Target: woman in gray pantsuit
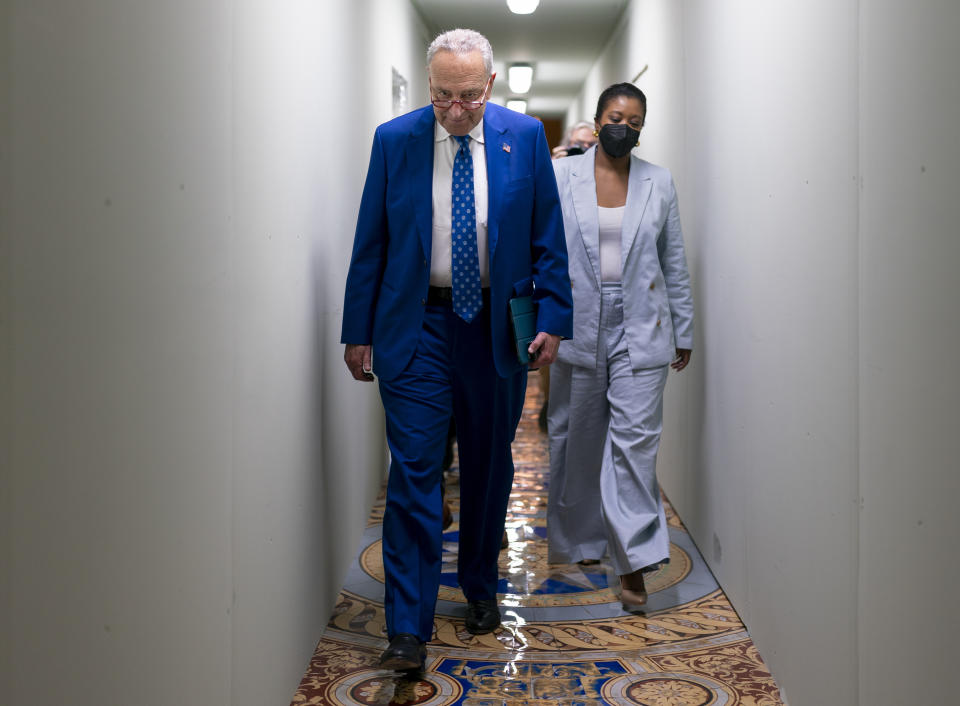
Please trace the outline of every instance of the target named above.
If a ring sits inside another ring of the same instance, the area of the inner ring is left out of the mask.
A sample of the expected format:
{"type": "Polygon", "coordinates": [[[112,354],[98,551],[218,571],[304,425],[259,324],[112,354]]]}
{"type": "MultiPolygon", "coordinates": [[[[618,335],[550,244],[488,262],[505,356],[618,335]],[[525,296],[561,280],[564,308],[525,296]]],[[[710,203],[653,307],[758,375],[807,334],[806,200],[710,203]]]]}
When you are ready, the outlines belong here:
{"type": "Polygon", "coordinates": [[[674,185],[669,171],[630,155],[645,120],[646,97],[635,85],[624,83],[612,85],[601,94],[594,121],[600,143],[582,155],[555,160],[554,165],[562,204],[574,301],[574,337],[562,343],[552,371],[548,420],[551,461],[548,531],[550,562],[592,563],[607,554],[621,581],[621,601],[627,611],[641,607],[647,598],[642,574],[669,560],[668,530],[655,472],[662,421],[662,402],[668,367],[683,371],[691,358],[693,306],[674,185]]]}

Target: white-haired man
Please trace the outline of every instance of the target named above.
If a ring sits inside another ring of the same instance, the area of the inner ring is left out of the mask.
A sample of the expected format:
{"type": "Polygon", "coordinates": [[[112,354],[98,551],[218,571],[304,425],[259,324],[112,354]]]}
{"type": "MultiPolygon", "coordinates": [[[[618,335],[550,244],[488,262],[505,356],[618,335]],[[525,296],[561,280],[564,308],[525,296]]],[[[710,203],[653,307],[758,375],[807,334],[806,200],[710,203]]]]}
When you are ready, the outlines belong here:
{"type": "Polygon", "coordinates": [[[459,29],[439,35],[426,52],[431,104],[379,126],[375,133],[346,286],[342,333],[347,367],[358,381],[379,379],[391,457],[383,531],[386,627],[390,644],[381,657],[380,667],[401,671],[422,671],[433,624],[441,567],[441,469],[450,417],[455,419],[460,461],[461,502],[457,578],[467,600],[466,629],[475,635],[494,631],[501,622],[497,602],[499,549],[514,469],[510,447],[521,414],[528,366],[520,363],[510,330],[508,299],[530,294],[538,304],[537,335],[528,349],[537,366],[553,363],[560,339],[571,335],[572,305],[561,211],[548,147],[540,121],[488,103],[494,79],[490,43],[476,31],[459,29]]]}
{"type": "Polygon", "coordinates": [[[554,159],[583,153],[591,147],[596,144],[598,140],[593,123],[585,121],[581,121],[576,123],[568,129],[564,137],[563,143],[552,150],[552,156],[554,159]]]}

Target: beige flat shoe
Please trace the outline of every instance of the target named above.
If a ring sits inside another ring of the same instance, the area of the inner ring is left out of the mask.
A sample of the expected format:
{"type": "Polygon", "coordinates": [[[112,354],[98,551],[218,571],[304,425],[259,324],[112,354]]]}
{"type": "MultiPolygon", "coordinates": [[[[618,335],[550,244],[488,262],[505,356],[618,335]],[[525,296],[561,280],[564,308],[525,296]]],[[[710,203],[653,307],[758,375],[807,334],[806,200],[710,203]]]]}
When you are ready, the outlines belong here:
{"type": "Polygon", "coordinates": [[[641,570],[637,570],[629,574],[620,576],[621,584],[621,602],[625,611],[629,612],[642,609],[646,605],[648,598],[641,570]]]}
{"type": "Polygon", "coordinates": [[[622,588],[620,597],[623,609],[628,612],[640,610],[646,605],[648,597],[646,592],[637,592],[622,588]]]}

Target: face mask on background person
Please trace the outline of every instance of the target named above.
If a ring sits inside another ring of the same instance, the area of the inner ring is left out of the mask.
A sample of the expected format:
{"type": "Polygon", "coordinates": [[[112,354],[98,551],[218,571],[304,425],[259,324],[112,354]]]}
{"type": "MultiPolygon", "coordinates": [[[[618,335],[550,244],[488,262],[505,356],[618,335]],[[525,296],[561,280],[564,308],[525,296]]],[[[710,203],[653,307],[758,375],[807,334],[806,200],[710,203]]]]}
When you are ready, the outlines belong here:
{"type": "Polygon", "coordinates": [[[599,141],[605,152],[612,158],[620,158],[628,154],[634,146],[638,143],[640,132],[623,123],[616,124],[608,123],[599,130],[599,141]]]}

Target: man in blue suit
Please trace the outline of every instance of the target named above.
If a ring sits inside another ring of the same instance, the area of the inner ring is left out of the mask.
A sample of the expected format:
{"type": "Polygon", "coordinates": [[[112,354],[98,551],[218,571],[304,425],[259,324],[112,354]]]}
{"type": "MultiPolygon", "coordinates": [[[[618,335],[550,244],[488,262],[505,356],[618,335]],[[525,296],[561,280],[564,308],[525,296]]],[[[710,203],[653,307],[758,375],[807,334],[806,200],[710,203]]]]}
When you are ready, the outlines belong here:
{"type": "Polygon", "coordinates": [[[383,531],[386,627],[390,644],[380,659],[383,669],[422,671],[433,622],[441,570],[441,467],[451,415],[456,423],[460,463],[461,500],[458,580],[468,602],[464,625],[473,634],[490,633],[501,623],[497,600],[499,547],[513,475],[511,445],[522,409],[528,367],[519,363],[510,326],[508,300],[529,293],[538,304],[537,335],[528,349],[538,367],[553,363],[560,340],[572,335],[572,304],[561,210],[550,155],[541,122],[488,102],[494,79],[490,43],[475,31],[458,29],[439,35],[426,52],[431,105],[379,125],[375,133],[346,286],[342,333],[347,367],[357,381],[379,379],[391,457],[383,531]]]}

